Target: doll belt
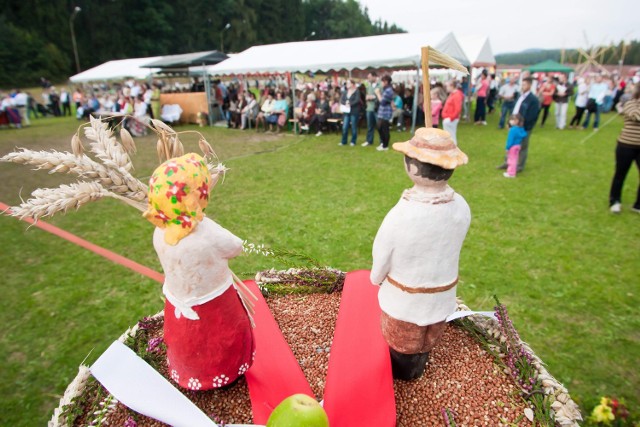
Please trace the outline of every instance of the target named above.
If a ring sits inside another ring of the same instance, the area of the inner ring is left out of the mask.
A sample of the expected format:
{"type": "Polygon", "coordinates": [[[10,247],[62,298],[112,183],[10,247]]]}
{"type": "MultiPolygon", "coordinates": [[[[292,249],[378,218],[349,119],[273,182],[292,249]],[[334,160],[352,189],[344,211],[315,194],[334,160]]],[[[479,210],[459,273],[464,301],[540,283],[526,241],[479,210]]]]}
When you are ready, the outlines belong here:
{"type": "Polygon", "coordinates": [[[387,276],[386,279],[390,284],[396,287],[405,292],[414,294],[418,293],[425,294],[431,294],[444,292],[449,290],[456,286],[458,282],[458,278],[455,279],[450,283],[446,285],[435,287],[410,287],[403,284],[395,280],[389,276],[387,276]]]}

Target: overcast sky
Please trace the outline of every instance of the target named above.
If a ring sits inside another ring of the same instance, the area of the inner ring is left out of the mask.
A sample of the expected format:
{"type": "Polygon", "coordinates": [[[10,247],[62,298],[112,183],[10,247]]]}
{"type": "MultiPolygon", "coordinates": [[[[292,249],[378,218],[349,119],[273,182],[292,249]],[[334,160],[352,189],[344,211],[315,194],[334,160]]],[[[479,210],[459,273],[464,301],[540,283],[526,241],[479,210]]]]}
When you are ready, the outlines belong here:
{"type": "Polygon", "coordinates": [[[448,31],[471,34],[489,35],[494,54],[520,51],[531,48],[586,48],[585,31],[590,45],[616,43],[623,39],[640,40],[640,0],[535,0],[529,1],[477,0],[358,0],[362,5],[368,7],[370,17],[373,22],[379,18],[398,25],[409,32],[448,31]]]}

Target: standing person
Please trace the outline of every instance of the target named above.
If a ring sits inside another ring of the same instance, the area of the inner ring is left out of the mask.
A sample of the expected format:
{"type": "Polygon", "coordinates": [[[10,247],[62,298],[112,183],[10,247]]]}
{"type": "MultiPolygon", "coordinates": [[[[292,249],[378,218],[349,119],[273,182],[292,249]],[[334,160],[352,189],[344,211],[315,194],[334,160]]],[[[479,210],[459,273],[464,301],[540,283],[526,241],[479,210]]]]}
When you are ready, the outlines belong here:
{"type": "Polygon", "coordinates": [[[488,73],[485,68],[476,84],[476,93],[477,97],[476,104],[476,108],[474,116],[474,121],[476,125],[486,125],[486,98],[488,94],[489,88],[490,83],[488,77],[488,73]]]}
{"type": "Polygon", "coordinates": [[[517,168],[521,146],[523,139],[526,138],[527,134],[523,127],[524,119],[519,113],[511,116],[509,123],[511,126],[508,135],[506,145],[507,171],[502,175],[507,178],[515,178],[517,173],[517,168]]]}
{"type": "Polygon", "coordinates": [[[464,95],[461,90],[457,89],[457,84],[455,80],[446,81],[445,88],[449,95],[446,100],[441,114],[443,121],[442,123],[443,129],[449,133],[455,145],[457,145],[457,128],[462,111],[464,100],[464,95]]]}
{"type": "Polygon", "coordinates": [[[588,97],[589,87],[588,82],[583,78],[578,78],[577,94],[575,102],[576,111],[570,123],[570,128],[574,129],[579,126],[588,101],[588,97]]]}
{"type": "Polygon", "coordinates": [[[381,142],[377,149],[379,151],[387,151],[390,138],[390,132],[389,128],[392,115],[392,108],[391,104],[393,100],[394,94],[391,84],[392,78],[388,75],[382,76],[382,90],[378,87],[376,90],[376,95],[379,101],[378,116],[378,120],[377,124],[381,142]]]}
{"type": "Polygon", "coordinates": [[[361,96],[354,79],[349,79],[347,82],[347,90],[342,94],[340,102],[340,108],[343,115],[343,124],[342,139],[340,145],[346,147],[349,130],[351,127],[351,146],[356,146],[358,121],[362,104],[361,96]]]}
{"type": "Polygon", "coordinates": [[[32,114],[34,119],[38,118],[37,104],[35,100],[32,95],[28,92],[26,92],[27,98],[27,109],[26,114],[28,119],[30,119],[32,114]]]}
{"type": "Polygon", "coordinates": [[[161,106],[160,101],[161,94],[160,85],[155,81],[152,86],[151,109],[152,114],[151,115],[152,118],[160,118],[161,110],[161,106]]]}
{"type": "Polygon", "coordinates": [[[442,89],[438,87],[434,87],[431,91],[431,103],[432,125],[433,128],[438,128],[441,111],[443,106],[442,102],[440,98],[440,93],[442,89]]]}
{"type": "MultiPolygon", "coordinates": [[[[527,160],[531,133],[537,121],[540,111],[540,103],[537,97],[531,91],[532,81],[532,77],[525,77],[521,83],[522,93],[518,99],[514,108],[513,114],[520,114],[524,120],[523,126],[528,135],[522,139],[517,170],[518,173],[523,171],[527,160]]],[[[497,168],[499,169],[507,169],[506,158],[504,163],[497,168]]]]}
{"type": "Polygon", "coordinates": [[[365,83],[366,93],[366,109],[367,131],[366,139],[362,146],[370,146],[374,144],[374,138],[376,126],[376,117],[377,97],[374,90],[379,87],[378,77],[376,71],[371,71],[367,77],[367,82],[365,83]]]}
{"type": "Polygon", "coordinates": [[[496,79],[496,75],[492,74],[490,77],[489,91],[487,99],[487,105],[489,114],[493,113],[494,109],[494,105],[498,91],[498,82],[496,79]]]}
{"type": "Polygon", "coordinates": [[[567,82],[567,78],[565,74],[561,74],[555,88],[554,97],[553,97],[556,104],[556,111],[555,115],[556,119],[556,128],[563,130],[566,126],[566,122],[569,99],[573,94],[573,86],[567,82]]]}
{"type": "Polygon", "coordinates": [[[71,106],[71,97],[69,93],[65,87],[61,91],[60,98],[60,102],[62,106],[62,116],[72,116],[70,104],[71,106]]]}
{"type": "Polygon", "coordinates": [[[61,116],[60,105],[60,97],[58,93],[56,92],[56,88],[52,86],[50,90],[49,97],[49,107],[55,117],[57,117],[61,116]]]}
{"type": "Polygon", "coordinates": [[[603,106],[605,97],[608,87],[601,75],[596,75],[594,83],[591,86],[588,93],[588,99],[586,108],[587,114],[584,122],[583,123],[583,130],[586,130],[589,126],[590,119],[592,112],[595,116],[593,129],[597,130],[599,126],[600,116],[603,106]]]}
{"type": "Polygon", "coordinates": [[[516,81],[513,76],[508,79],[507,83],[500,88],[498,96],[502,101],[501,112],[501,116],[499,122],[499,129],[504,129],[506,119],[511,115],[515,105],[517,91],[518,89],[515,83],[516,81]]]}
{"type": "MultiPolygon", "coordinates": [[[[469,101],[469,82],[467,76],[463,76],[459,88],[463,95],[463,101],[462,105],[463,105],[462,117],[465,121],[469,116],[469,103],[466,101],[469,101]]],[[[420,102],[419,105],[423,105],[420,102]]]]}
{"type": "MultiPolygon", "coordinates": [[[[624,122],[623,128],[617,140],[615,173],[612,181],[609,198],[610,210],[613,213],[621,213],[621,194],[624,181],[632,163],[635,161],[637,167],[640,171],[640,84],[636,84],[633,93],[632,98],[624,104],[622,111],[624,122]]],[[[640,214],[640,184],[639,186],[635,202],[631,210],[640,214]]]]}
{"type": "Polygon", "coordinates": [[[19,112],[22,121],[25,126],[29,126],[30,124],[29,116],[28,111],[28,95],[20,89],[17,89],[13,100],[16,108],[19,112]]]}
{"type": "Polygon", "coordinates": [[[144,102],[147,106],[147,114],[150,116],[151,120],[155,118],[152,106],[153,91],[150,85],[149,85],[145,83],[142,87],[142,94],[144,102]]]}
{"type": "Polygon", "coordinates": [[[72,96],[76,109],[76,112],[82,106],[84,99],[82,98],[84,98],[83,94],[79,88],[76,88],[72,96]]]}
{"type": "Polygon", "coordinates": [[[553,96],[555,92],[555,87],[550,76],[547,81],[542,85],[538,93],[539,97],[542,98],[541,106],[542,112],[542,117],[540,127],[542,128],[546,121],[550,107],[553,101],[553,96]]]}

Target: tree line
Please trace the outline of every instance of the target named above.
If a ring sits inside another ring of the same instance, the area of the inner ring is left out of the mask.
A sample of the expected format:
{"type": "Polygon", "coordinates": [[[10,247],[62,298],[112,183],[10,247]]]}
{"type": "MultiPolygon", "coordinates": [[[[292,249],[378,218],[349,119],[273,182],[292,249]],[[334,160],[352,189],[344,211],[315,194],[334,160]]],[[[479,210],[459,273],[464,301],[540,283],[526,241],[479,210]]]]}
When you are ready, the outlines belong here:
{"type": "Polygon", "coordinates": [[[185,53],[225,48],[224,52],[238,52],[255,45],[302,40],[345,38],[403,32],[403,28],[379,20],[372,23],[367,10],[355,0],[106,0],[0,0],[0,87],[36,86],[41,76],[53,81],[63,81],[76,72],[70,25],[74,28],[81,68],[85,70],[109,60],[185,53]],[[82,10],[73,15],[76,6],[82,10]]]}
{"type": "MultiPolygon", "coordinates": [[[[517,53],[511,53],[496,55],[496,60],[498,64],[511,65],[532,65],[547,60],[554,60],[560,62],[563,56],[562,50],[558,49],[552,49],[550,50],[529,50],[517,53]]],[[[600,63],[608,65],[614,65],[618,64],[624,51],[624,64],[640,65],[640,41],[635,40],[626,45],[622,42],[608,46],[606,50],[601,57],[596,58],[600,63]]],[[[581,55],[577,49],[568,49],[564,51],[564,62],[574,64],[584,62],[585,58],[581,55]]],[[[588,54],[592,49],[586,49],[588,54]]]]}

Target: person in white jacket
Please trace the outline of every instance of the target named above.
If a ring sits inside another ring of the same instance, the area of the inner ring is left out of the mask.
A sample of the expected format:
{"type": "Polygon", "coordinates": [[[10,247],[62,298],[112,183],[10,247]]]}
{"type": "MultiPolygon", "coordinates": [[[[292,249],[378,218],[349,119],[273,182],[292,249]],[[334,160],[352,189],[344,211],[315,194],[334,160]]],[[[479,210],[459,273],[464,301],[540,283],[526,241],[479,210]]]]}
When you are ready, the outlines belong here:
{"type": "Polygon", "coordinates": [[[447,183],[455,168],[467,162],[467,157],[455,144],[448,133],[439,129],[420,128],[410,141],[394,144],[392,148],[405,154],[405,170],[415,185],[404,191],[398,203],[388,212],[379,229],[373,245],[373,262],[370,282],[380,286],[378,297],[382,312],[381,321],[383,336],[389,344],[394,378],[406,380],[418,378],[423,374],[429,353],[444,331],[446,317],[456,310],[456,286],[458,279],[458,265],[461,248],[470,224],[470,209],[463,197],[456,193],[447,183]]]}

